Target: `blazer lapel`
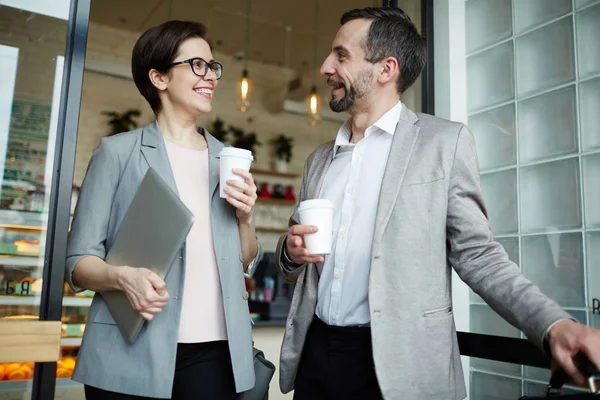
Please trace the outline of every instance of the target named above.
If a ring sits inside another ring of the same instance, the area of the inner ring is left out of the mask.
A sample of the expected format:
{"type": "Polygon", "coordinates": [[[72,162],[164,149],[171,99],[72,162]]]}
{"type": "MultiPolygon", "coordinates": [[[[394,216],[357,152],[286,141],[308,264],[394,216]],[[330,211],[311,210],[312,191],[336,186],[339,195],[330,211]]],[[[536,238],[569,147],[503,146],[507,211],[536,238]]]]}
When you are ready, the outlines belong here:
{"type": "Polygon", "coordinates": [[[220,161],[219,154],[224,145],[210,134],[206,129],[203,129],[203,134],[207,142],[208,147],[209,161],[209,192],[211,199],[218,185],[220,180],[219,169],[220,165],[220,161]]]}
{"type": "Polygon", "coordinates": [[[310,182],[314,182],[316,183],[307,187],[306,200],[319,198],[321,188],[326,175],[326,173],[333,159],[333,154],[334,142],[331,142],[330,148],[324,152],[323,157],[316,158],[312,165],[313,174],[309,181],[310,182]],[[317,178],[315,182],[314,178],[317,178]]]}
{"type": "Polygon", "coordinates": [[[156,121],[143,128],[142,135],[141,151],[150,168],[156,170],[163,179],[174,192],[178,194],[178,192],[168,157],[163,137],[162,136],[157,122],[156,121]]]}
{"type": "Polygon", "coordinates": [[[379,240],[384,232],[390,217],[402,184],[420,129],[414,125],[418,120],[418,116],[403,104],[399,120],[392,143],[382,182],[375,224],[374,240],[379,240]]]}

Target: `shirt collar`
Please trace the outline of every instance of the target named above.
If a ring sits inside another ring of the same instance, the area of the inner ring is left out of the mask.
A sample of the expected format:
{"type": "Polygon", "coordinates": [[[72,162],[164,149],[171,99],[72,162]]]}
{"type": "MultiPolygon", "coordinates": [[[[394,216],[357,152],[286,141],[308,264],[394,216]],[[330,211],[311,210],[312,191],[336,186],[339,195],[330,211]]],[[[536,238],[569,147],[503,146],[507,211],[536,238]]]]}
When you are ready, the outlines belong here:
{"type": "MultiPolygon", "coordinates": [[[[399,120],[401,112],[403,106],[401,100],[397,104],[384,114],[372,125],[365,130],[365,138],[369,136],[373,131],[376,128],[393,136],[396,130],[397,124],[399,120]]],[[[340,146],[354,146],[354,144],[350,143],[351,133],[351,118],[350,118],[344,122],[338,131],[335,142],[333,152],[333,157],[334,159],[340,146]]]]}

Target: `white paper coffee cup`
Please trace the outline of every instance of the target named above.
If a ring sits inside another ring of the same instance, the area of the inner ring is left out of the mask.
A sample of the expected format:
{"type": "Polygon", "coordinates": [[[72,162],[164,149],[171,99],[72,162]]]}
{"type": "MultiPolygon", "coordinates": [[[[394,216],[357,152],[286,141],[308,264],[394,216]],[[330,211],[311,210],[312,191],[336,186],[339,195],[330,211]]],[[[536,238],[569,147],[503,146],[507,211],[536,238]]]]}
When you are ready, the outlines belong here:
{"type": "Polygon", "coordinates": [[[231,147],[225,147],[219,152],[220,160],[220,198],[226,198],[227,194],[223,191],[227,186],[227,180],[245,181],[242,177],[232,172],[233,169],[241,169],[246,171],[250,171],[250,166],[254,159],[251,151],[243,149],[231,147]]]}
{"type": "Polygon", "coordinates": [[[314,233],[304,235],[305,246],[311,255],[326,255],[331,253],[332,244],[333,220],[333,204],[330,200],[324,199],[315,199],[301,202],[298,208],[299,217],[301,225],[312,225],[317,227],[318,231],[314,233]]]}

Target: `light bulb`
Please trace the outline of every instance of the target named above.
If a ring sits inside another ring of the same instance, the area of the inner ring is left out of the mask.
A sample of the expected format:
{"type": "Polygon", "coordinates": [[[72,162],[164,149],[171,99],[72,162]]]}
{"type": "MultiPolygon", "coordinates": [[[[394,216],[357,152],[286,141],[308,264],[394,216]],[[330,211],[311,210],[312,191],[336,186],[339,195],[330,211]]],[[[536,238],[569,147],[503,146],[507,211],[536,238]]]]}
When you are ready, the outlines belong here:
{"type": "Polygon", "coordinates": [[[238,81],[237,88],[237,97],[236,101],[238,109],[242,112],[246,112],[250,109],[251,103],[250,99],[252,92],[252,82],[248,74],[248,70],[244,68],[242,75],[238,81]]]}
{"type": "Polygon", "coordinates": [[[310,126],[315,126],[321,121],[322,117],[322,99],[320,95],[317,90],[316,86],[313,86],[309,95],[307,99],[307,115],[310,126]]]}

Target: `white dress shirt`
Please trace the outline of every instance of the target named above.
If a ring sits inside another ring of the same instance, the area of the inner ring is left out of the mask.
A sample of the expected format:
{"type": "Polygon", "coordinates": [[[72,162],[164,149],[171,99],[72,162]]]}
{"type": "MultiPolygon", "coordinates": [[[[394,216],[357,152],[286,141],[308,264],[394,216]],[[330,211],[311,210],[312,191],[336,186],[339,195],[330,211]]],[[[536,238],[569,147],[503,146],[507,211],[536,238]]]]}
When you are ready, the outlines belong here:
{"type": "Polygon", "coordinates": [[[351,133],[351,120],[346,121],[339,129],[334,147],[333,159],[324,179],[319,198],[329,199],[334,203],[332,253],[325,257],[325,262],[316,264],[320,275],[319,281],[316,314],[325,324],[337,326],[362,326],[370,324],[368,289],[372,243],[375,225],[376,214],[382,180],[393,138],[400,115],[402,103],[398,103],[371,126],[366,129],[364,138],[355,144],[350,143],[351,133]]]}

